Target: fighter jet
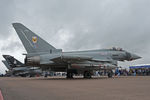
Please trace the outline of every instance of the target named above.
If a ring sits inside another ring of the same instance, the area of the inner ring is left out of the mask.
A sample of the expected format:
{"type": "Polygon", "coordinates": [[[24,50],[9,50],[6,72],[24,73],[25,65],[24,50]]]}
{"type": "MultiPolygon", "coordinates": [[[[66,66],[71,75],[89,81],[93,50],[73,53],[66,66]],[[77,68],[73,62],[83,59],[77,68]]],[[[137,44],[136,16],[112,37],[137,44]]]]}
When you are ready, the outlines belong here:
{"type": "MultiPolygon", "coordinates": [[[[25,64],[27,65],[36,66],[43,68],[47,67],[51,69],[52,71],[67,72],[67,78],[73,78],[73,75],[76,74],[83,74],[84,78],[91,78],[91,74],[92,75],[94,70],[98,70],[102,68],[102,67],[109,66],[109,67],[113,66],[117,66],[117,62],[120,61],[130,61],[135,60],[141,58],[140,56],[133,54],[121,49],[116,48],[108,49],[91,50],[81,51],[62,52],[62,49],[57,49],[53,46],[44,40],[36,34],[22,24],[20,23],[13,23],[13,26],[17,33],[25,48],[27,52],[25,60],[25,64]]],[[[109,73],[108,76],[109,74],[111,78],[111,76],[109,73]]]]}
{"type": "Polygon", "coordinates": [[[26,76],[30,76],[31,77],[37,75],[35,74],[40,74],[43,72],[37,67],[32,67],[24,65],[24,64],[13,57],[9,55],[3,55],[3,56],[5,59],[6,60],[2,60],[2,61],[7,68],[10,70],[7,72],[11,75],[16,76],[21,76],[25,77],[26,76]]]}

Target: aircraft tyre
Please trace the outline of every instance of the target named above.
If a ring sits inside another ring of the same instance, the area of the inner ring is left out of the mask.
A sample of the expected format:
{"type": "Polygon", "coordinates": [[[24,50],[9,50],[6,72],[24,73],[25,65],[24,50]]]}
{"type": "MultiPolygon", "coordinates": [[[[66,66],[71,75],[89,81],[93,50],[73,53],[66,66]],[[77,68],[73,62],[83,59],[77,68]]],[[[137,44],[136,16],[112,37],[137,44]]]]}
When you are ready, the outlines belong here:
{"type": "Polygon", "coordinates": [[[73,73],[69,72],[67,72],[67,78],[70,78],[68,79],[73,78],[73,73]]]}
{"type": "Polygon", "coordinates": [[[43,76],[46,78],[49,76],[46,74],[43,76]]]}
{"type": "Polygon", "coordinates": [[[91,74],[90,71],[85,71],[84,74],[84,78],[90,79],[91,78],[91,74]]]}
{"type": "Polygon", "coordinates": [[[108,73],[108,78],[112,78],[113,74],[112,70],[111,72],[110,70],[108,73]]]}

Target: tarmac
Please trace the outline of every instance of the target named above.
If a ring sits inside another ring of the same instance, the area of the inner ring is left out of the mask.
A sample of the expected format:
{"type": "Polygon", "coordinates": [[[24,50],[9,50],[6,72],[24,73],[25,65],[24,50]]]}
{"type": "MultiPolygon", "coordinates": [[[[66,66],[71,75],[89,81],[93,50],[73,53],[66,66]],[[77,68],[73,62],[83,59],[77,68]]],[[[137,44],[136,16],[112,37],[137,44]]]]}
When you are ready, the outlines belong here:
{"type": "Polygon", "coordinates": [[[0,77],[0,90],[4,99],[5,100],[150,100],[150,76],[127,76],[123,77],[117,77],[113,78],[101,77],[95,77],[92,79],[83,79],[79,77],[77,77],[74,79],[65,79],[65,77],[61,77],[43,78],[42,77],[36,78],[22,78],[16,77],[18,78],[12,77],[14,78],[8,77],[0,77]]]}

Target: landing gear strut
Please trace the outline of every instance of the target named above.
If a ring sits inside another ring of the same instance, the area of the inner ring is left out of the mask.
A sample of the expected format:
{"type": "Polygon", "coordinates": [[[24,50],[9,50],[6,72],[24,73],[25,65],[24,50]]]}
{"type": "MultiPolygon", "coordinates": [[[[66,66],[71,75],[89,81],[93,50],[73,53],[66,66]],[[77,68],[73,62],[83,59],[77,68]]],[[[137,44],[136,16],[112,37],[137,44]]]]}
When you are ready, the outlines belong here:
{"type": "Polygon", "coordinates": [[[85,71],[84,74],[84,78],[86,78],[90,79],[91,78],[91,74],[90,71],[85,71]]]}
{"type": "Polygon", "coordinates": [[[68,79],[73,78],[73,73],[68,70],[67,73],[67,78],[70,78],[68,79]]]}
{"type": "Polygon", "coordinates": [[[113,72],[114,71],[110,70],[108,72],[108,78],[112,78],[113,72]]]}
{"type": "Polygon", "coordinates": [[[75,70],[71,69],[67,69],[67,78],[70,78],[68,79],[73,78],[73,74],[75,73],[75,70]]]}

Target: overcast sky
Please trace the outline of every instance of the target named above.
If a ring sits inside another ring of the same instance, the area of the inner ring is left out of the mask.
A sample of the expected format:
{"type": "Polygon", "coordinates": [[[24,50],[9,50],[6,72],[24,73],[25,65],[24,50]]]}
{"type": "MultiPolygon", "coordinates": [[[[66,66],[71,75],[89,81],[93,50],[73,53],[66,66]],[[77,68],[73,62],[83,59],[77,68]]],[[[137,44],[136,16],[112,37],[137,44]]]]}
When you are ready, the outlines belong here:
{"type": "MultiPolygon", "coordinates": [[[[9,54],[15,57],[23,62],[24,56],[21,54],[26,52],[19,39],[15,31],[12,26],[12,23],[16,22],[20,22],[39,35],[44,39],[57,48],[61,48],[65,51],[74,50],[99,49],[104,48],[109,48],[114,46],[121,47],[126,50],[142,56],[143,58],[136,61],[119,63],[119,65],[126,66],[138,64],[146,64],[150,63],[150,31],[150,0],[0,0],[0,60],[2,60],[3,59],[2,54],[9,54]]],[[[1,61],[0,62],[0,73],[4,73],[6,69],[1,61]]]]}

